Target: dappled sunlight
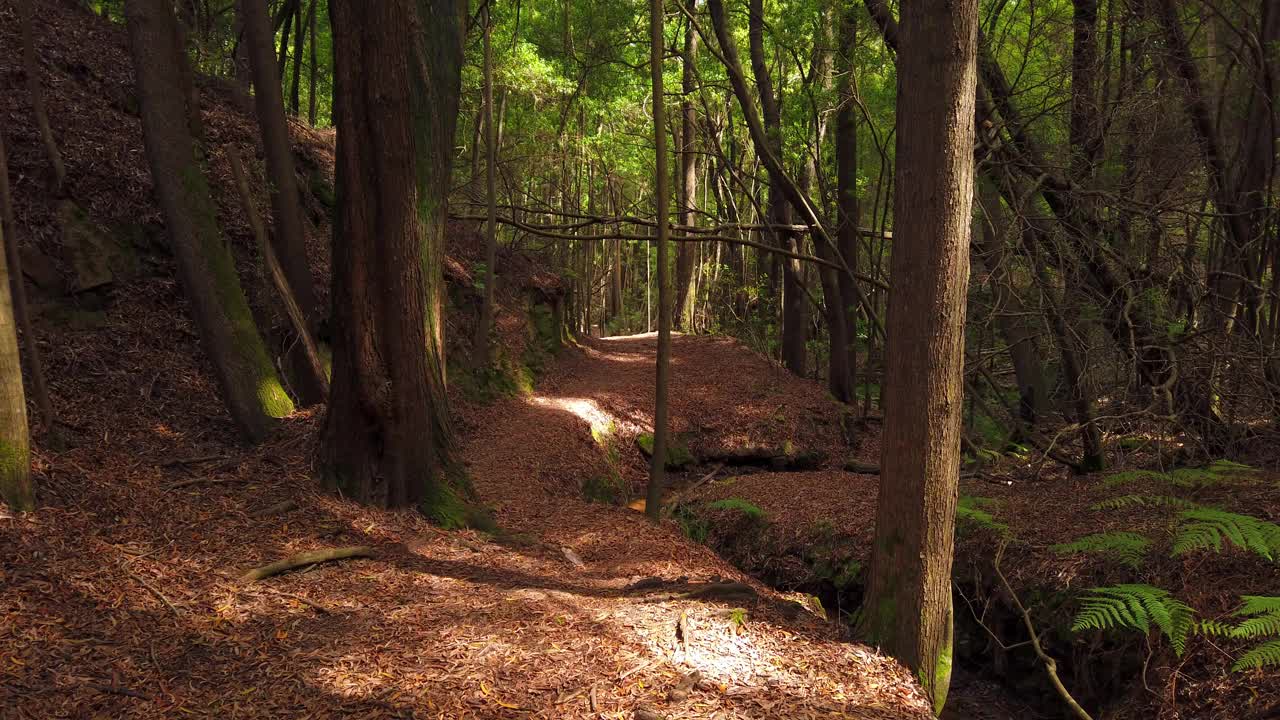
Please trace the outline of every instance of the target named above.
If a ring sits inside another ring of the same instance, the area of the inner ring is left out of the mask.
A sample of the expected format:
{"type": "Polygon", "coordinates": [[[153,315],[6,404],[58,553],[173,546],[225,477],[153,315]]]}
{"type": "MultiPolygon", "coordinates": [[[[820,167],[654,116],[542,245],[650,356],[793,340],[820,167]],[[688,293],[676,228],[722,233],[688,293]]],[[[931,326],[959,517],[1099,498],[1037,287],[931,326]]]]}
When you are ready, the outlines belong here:
{"type": "Polygon", "coordinates": [[[615,418],[610,414],[604,411],[592,399],[572,397],[560,398],[532,395],[527,398],[528,403],[537,407],[550,408],[563,411],[571,414],[587,423],[590,427],[593,434],[610,433],[615,426],[615,418]]]}

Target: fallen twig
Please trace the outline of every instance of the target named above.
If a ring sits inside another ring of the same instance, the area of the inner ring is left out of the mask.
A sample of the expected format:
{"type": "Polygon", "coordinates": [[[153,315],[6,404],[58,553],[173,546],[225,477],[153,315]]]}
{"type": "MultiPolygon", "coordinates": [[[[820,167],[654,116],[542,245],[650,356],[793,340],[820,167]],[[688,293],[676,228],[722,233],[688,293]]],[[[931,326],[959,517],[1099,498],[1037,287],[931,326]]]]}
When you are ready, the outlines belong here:
{"type": "Polygon", "coordinates": [[[996,574],[1022,616],[1025,626],[1029,633],[1033,650],[1044,666],[1050,681],[1059,695],[1079,720],[1092,720],[1091,716],[1078,704],[1062,683],[1056,671],[1056,661],[1045,653],[1039,641],[1038,635],[1031,620],[1029,613],[1023,605],[1000,568],[1000,562],[1004,549],[1003,544],[998,551],[993,564],[996,574]]]}
{"type": "Polygon", "coordinates": [[[228,478],[219,478],[199,477],[178,482],[168,486],[167,490],[174,490],[183,488],[202,483],[217,484],[246,483],[251,481],[246,478],[240,478],[236,477],[228,478]]]}
{"type": "Polygon", "coordinates": [[[185,458],[171,459],[157,464],[156,467],[165,467],[182,466],[196,464],[218,460],[226,459],[226,456],[221,454],[208,455],[185,458]]]}
{"type": "Polygon", "coordinates": [[[250,513],[248,517],[256,519],[267,517],[285,513],[299,508],[295,500],[289,499],[257,510],[250,513]]]}
{"type": "Polygon", "coordinates": [[[181,614],[175,605],[160,591],[148,582],[139,576],[133,573],[129,573],[129,576],[140,584],[160,600],[176,616],[180,616],[181,614]]]}
{"type": "Polygon", "coordinates": [[[86,683],[85,687],[104,693],[113,694],[130,697],[146,701],[153,701],[154,698],[141,692],[135,691],[128,688],[90,683],[86,683]]]}
{"type": "Polygon", "coordinates": [[[263,566],[252,569],[243,574],[240,578],[242,582],[250,583],[294,569],[320,563],[352,558],[372,557],[374,553],[373,548],[368,546],[350,546],[306,552],[291,556],[263,566]]]}
{"type": "Polygon", "coordinates": [[[663,512],[668,514],[684,500],[684,498],[714,478],[719,471],[724,467],[725,463],[721,462],[717,464],[707,473],[698,480],[670,498],[665,505],[663,512]]]}
{"type": "Polygon", "coordinates": [[[310,607],[321,614],[331,614],[333,611],[329,608],[321,604],[299,595],[291,593],[266,585],[258,586],[258,587],[269,591],[277,595],[292,599],[310,607]]]}

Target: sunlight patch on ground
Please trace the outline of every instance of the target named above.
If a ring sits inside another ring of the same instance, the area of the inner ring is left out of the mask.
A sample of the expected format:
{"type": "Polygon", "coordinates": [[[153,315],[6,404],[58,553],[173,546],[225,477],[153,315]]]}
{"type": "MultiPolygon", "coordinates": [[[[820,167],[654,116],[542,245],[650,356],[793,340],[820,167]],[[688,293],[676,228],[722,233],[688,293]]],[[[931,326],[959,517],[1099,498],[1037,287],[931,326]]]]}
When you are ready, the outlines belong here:
{"type": "Polygon", "coordinates": [[[615,418],[611,414],[603,411],[592,399],[568,397],[564,398],[548,397],[535,395],[527,398],[527,402],[538,407],[554,408],[572,414],[588,423],[594,433],[611,433],[616,426],[615,418]]]}

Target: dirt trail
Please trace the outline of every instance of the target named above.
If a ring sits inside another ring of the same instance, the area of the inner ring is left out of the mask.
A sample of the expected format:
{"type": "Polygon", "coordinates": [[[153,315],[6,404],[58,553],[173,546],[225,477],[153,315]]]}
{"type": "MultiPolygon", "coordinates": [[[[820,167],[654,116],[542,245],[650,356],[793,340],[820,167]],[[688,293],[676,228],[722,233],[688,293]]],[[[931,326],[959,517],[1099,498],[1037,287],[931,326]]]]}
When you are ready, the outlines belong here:
{"type": "MultiPolygon", "coordinates": [[[[784,598],[753,583],[670,524],[654,527],[633,510],[581,501],[578,484],[606,462],[590,431],[593,422],[623,438],[643,427],[651,399],[652,337],[603,341],[563,352],[533,396],[505,399],[462,419],[461,454],[482,500],[493,505],[505,535],[440,531],[413,513],[374,511],[316,491],[308,463],[315,418],[299,414],[273,443],[246,452],[194,410],[214,402],[206,386],[192,387],[192,402],[165,419],[113,413],[101,406],[76,418],[87,433],[82,446],[58,456],[41,455],[43,508],[22,518],[0,516],[0,704],[5,718],[110,717],[630,718],[644,705],[669,718],[928,718],[924,702],[904,672],[784,598]],[[375,546],[376,558],[318,566],[244,587],[234,579],[245,569],[298,551],[357,544],[375,546]],[[688,585],[628,589],[647,576],[695,583],[718,579],[751,584],[758,597],[676,598],[688,585]],[[668,700],[668,691],[693,669],[707,680],[683,700],[668,700]],[[254,514],[284,499],[299,507],[264,518],[254,514]]],[[[821,392],[780,401],[792,382],[732,342],[711,338],[677,339],[674,395],[680,424],[722,422],[746,435],[765,432],[781,402],[793,413],[824,402],[821,392]]],[[[124,392],[141,368],[119,367],[97,384],[99,396],[124,392]]],[[[644,470],[636,452],[619,450],[617,466],[629,482],[644,470]]],[[[780,433],[807,437],[799,422],[780,433]]]]}

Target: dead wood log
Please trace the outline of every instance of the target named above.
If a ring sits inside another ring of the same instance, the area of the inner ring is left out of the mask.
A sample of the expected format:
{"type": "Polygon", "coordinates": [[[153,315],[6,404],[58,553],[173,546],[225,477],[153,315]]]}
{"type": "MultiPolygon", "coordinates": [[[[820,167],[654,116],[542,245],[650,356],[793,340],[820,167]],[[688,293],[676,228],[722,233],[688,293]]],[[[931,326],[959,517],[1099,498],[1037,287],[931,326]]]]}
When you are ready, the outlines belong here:
{"type": "Polygon", "coordinates": [[[749,465],[764,466],[776,471],[795,471],[814,470],[820,468],[826,460],[826,453],[820,450],[807,450],[795,452],[789,452],[781,448],[760,446],[727,449],[704,454],[700,459],[704,461],[712,461],[731,466],[749,465]]]}
{"type": "Polygon", "coordinates": [[[664,513],[668,514],[684,500],[684,498],[713,479],[718,472],[724,467],[725,463],[721,462],[715,465],[712,469],[698,480],[670,498],[665,504],[664,513]]]}
{"type": "Polygon", "coordinates": [[[880,475],[880,469],[879,465],[861,462],[856,460],[849,460],[844,464],[843,469],[848,472],[863,474],[876,475],[880,475]]]}
{"type": "Polygon", "coordinates": [[[291,556],[263,566],[251,569],[242,575],[240,581],[250,583],[291,570],[311,565],[351,558],[368,558],[374,555],[374,548],[367,546],[350,546],[306,552],[291,556]]]}

